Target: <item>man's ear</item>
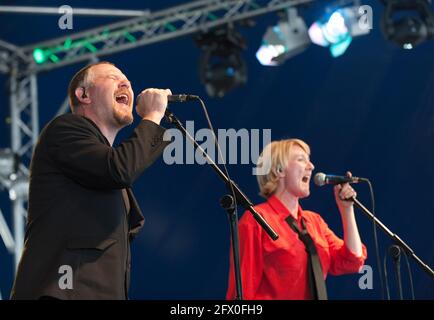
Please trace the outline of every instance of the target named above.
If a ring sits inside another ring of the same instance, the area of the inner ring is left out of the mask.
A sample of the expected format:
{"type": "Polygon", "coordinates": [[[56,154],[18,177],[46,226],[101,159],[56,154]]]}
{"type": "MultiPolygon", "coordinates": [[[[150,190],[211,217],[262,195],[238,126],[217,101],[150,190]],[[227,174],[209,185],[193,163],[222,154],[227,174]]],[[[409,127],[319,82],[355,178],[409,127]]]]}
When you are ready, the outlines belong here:
{"type": "Polygon", "coordinates": [[[90,104],[91,100],[90,99],[86,93],[86,88],[84,87],[77,87],[75,90],[75,94],[76,98],[80,101],[81,104],[90,104]]]}

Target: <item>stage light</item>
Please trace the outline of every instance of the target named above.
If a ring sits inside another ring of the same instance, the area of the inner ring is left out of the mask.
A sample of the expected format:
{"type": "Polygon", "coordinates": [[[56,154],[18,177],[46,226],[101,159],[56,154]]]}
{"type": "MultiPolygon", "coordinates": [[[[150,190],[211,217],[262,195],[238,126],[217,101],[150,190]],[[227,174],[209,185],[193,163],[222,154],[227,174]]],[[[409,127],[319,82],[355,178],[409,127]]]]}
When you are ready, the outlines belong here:
{"type": "Polygon", "coordinates": [[[9,180],[12,175],[17,171],[18,160],[16,154],[15,154],[9,149],[0,149],[0,179],[5,180],[9,180]]]}
{"type": "Polygon", "coordinates": [[[46,56],[44,52],[45,51],[40,48],[35,48],[33,52],[33,57],[35,61],[37,64],[41,64],[45,62],[46,60],[46,56]]]}
{"type": "Polygon", "coordinates": [[[320,21],[314,22],[308,31],[311,41],[316,44],[325,47],[330,46],[330,51],[333,57],[336,57],[341,55],[345,52],[352,40],[352,38],[349,30],[345,23],[345,20],[340,10],[339,10],[332,13],[328,19],[324,22],[320,21]]]}
{"type": "Polygon", "coordinates": [[[370,26],[365,24],[360,23],[360,17],[363,13],[357,5],[353,7],[346,7],[338,9],[320,19],[312,24],[308,31],[309,36],[312,42],[323,47],[329,47],[331,53],[333,57],[338,57],[344,53],[352,41],[354,37],[366,34],[370,32],[370,26]]]}
{"type": "Polygon", "coordinates": [[[9,189],[9,199],[13,201],[19,199],[27,200],[28,199],[29,189],[29,180],[26,176],[22,176],[13,181],[9,189]]]}
{"type": "Polygon", "coordinates": [[[382,31],[386,39],[405,49],[412,49],[416,46],[429,39],[434,35],[434,16],[431,10],[430,5],[431,1],[427,0],[385,0],[383,1],[386,5],[381,22],[382,31]]]}
{"type": "Polygon", "coordinates": [[[300,53],[306,49],[311,42],[309,38],[306,25],[302,17],[298,16],[296,8],[289,8],[285,17],[285,20],[281,21],[275,26],[268,28],[262,40],[262,44],[256,53],[256,57],[261,64],[267,66],[276,66],[281,64],[286,60],[300,53]]]}
{"type": "Polygon", "coordinates": [[[208,33],[200,35],[196,37],[196,42],[202,51],[199,63],[199,70],[201,82],[205,85],[206,90],[209,96],[214,97],[222,97],[231,90],[247,82],[247,69],[246,64],[241,55],[242,50],[246,48],[245,42],[241,35],[232,28],[227,27],[223,29],[218,29],[208,33]]]}

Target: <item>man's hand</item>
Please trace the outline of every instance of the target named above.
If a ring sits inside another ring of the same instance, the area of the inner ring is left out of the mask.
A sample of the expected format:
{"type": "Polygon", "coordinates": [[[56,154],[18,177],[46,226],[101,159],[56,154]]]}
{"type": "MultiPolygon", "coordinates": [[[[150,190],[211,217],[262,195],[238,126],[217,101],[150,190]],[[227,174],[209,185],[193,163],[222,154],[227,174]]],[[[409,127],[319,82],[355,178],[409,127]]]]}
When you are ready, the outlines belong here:
{"type": "Polygon", "coordinates": [[[165,112],[168,102],[167,96],[172,94],[171,90],[167,89],[160,89],[150,88],[142,91],[139,95],[136,102],[136,111],[139,116],[143,119],[152,121],[157,124],[160,124],[161,120],[164,116],[165,112]]]}

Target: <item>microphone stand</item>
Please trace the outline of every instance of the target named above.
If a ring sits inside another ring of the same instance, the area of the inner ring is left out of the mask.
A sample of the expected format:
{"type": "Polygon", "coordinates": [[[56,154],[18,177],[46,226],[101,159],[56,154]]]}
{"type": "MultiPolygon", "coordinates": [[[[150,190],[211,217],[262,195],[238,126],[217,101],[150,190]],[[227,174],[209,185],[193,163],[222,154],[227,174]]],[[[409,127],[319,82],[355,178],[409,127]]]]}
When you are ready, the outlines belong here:
{"type": "Polygon", "coordinates": [[[394,263],[396,277],[398,292],[400,300],[403,300],[402,282],[401,277],[400,267],[401,253],[401,247],[397,245],[391,245],[389,249],[389,253],[394,263]]]}
{"type": "Polygon", "coordinates": [[[234,270],[236,286],[236,291],[237,291],[235,300],[242,300],[243,295],[242,290],[241,275],[241,271],[239,255],[239,245],[238,222],[238,218],[235,203],[235,199],[230,195],[226,195],[221,198],[220,203],[223,209],[227,211],[230,224],[230,231],[232,243],[232,254],[234,266],[234,270]]]}
{"type": "Polygon", "coordinates": [[[376,217],[361,203],[354,197],[350,200],[352,200],[356,206],[360,209],[372,220],[389,236],[404,252],[408,256],[412,257],[427,274],[434,278],[434,271],[417,256],[410,246],[405,243],[399,236],[395,234],[390,230],[376,217]]]}
{"type": "Polygon", "coordinates": [[[169,123],[173,124],[176,128],[180,130],[185,137],[189,139],[196,149],[199,149],[209,164],[223,181],[229,190],[233,189],[235,194],[235,199],[232,199],[230,204],[226,196],[221,200],[221,204],[227,211],[229,215],[231,236],[233,248],[233,256],[235,276],[236,290],[237,293],[236,300],[242,300],[241,272],[240,267],[238,235],[238,220],[237,213],[234,209],[234,201],[242,206],[253,215],[254,218],[273,240],[277,240],[279,236],[259,213],[253,208],[253,204],[241,190],[234,181],[229,179],[226,175],[206,152],[195,140],[181,123],[167,107],[166,109],[165,116],[169,123]]]}

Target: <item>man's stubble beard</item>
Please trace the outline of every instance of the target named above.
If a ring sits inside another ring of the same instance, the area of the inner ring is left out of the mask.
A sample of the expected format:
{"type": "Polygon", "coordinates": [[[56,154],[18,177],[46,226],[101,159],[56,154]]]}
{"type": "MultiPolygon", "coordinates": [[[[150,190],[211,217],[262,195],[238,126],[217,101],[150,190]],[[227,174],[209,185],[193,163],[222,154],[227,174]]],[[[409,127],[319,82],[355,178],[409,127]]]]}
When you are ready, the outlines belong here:
{"type": "Polygon", "coordinates": [[[114,106],[113,113],[113,117],[115,121],[120,127],[124,127],[129,125],[133,123],[134,118],[133,117],[132,112],[127,113],[121,112],[115,107],[114,106]]]}

